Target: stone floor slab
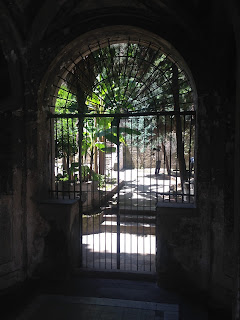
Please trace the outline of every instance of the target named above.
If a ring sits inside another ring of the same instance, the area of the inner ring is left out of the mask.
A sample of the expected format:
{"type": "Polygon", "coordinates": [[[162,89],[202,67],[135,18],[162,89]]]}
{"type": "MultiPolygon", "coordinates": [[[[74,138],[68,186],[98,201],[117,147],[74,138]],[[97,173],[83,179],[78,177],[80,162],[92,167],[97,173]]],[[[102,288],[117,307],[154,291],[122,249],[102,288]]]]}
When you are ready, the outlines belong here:
{"type": "Polygon", "coordinates": [[[83,297],[76,297],[57,295],[42,295],[37,297],[33,303],[25,309],[22,315],[17,318],[17,320],[43,320],[41,319],[51,320],[55,319],[62,320],[77,320],[81,319],[92,320],[100,319],[107,320],[178,320],[178,305],[174,304],[164,304],[149,302],[114,299],[101,298],[83,297]]]}

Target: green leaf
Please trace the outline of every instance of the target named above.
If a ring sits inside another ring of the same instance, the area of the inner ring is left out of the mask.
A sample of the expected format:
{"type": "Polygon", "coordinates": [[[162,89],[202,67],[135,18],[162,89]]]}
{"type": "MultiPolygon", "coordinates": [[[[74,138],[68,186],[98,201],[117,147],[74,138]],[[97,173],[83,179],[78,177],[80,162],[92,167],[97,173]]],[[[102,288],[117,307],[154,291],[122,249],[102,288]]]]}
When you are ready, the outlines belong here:
{"type": "Polygon", "coordinates": [[[119,138],[120,144],[121,142],[126,145],[125,138],[121,135],[119,138]]]}
{"type": "Polygon", "coordinates": [[[99,126],[100,126],[102,130],[105,129],[107,129],[111,127],[111,122],[112,124],[113,117],[106,117],[101,118],[97,118],[97,122],[99,126]]]}
{"type": "Polygon", "coordinates": [[[119,142],[116,135],[107,133],[106,135],[105,133],[105,138],[111,142],[117,145],[119,144],[119,142]]]}
{"type": "Polygon", "coordinates": [[[98,149],[103,150],[105,147],[106,149],[106,146],[104,142],[98,142],[96,143],[95,144],[95,145],[98,149]]]}
{"type": "Polygon", "coordinates": [[[104,148],[100,151],[107,153],[112,153],[116,152],[116,147],[107,147],[105,148],[104,148]]]}
{"type": "Polygon", "coordinates": [[[117,132],[117,131],[112,128],[107,128],[109,129],[99,130],[96,134],[96,136],[99,137],[105,136],[111,134],[115,134],[116,136],[117,132]]]}
{"type": "Polygon", "coordinates": [[[124,128],[120,127],[119,130],[120,133],[125,133],[139,135],[142,133],[138,130],[136,129],[126,128],[128,127],[124,128]]]}

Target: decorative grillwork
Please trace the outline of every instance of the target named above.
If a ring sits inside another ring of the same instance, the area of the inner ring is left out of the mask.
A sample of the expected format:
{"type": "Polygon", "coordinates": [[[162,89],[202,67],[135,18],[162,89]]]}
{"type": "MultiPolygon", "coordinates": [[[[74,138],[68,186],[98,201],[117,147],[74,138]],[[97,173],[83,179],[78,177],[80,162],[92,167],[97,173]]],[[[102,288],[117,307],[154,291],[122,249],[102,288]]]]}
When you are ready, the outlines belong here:
{"type": "MultiPolygon", "coordinates": [[[[89,47],[89,55],[84,57],[79,53],[80,62],[72,61],[74,67],[70,70],[65,68],[68,75],[62,81],[62,85],[57,87],[58,94],[53,98],[57,98],[58,112],[65,113],[120,113],[174,111],[194,111],[192,91],[189,81],[184,71],[166,55],[160,51],[152,48],[150,42],[148,46],[143,46],[140,41],[136,44],[130,43],[112,44],[108,43],[108,46],[99,49],[93,52],[89,47]]],[[[56,105],[52,106],[55,110],[56,105]]]]}

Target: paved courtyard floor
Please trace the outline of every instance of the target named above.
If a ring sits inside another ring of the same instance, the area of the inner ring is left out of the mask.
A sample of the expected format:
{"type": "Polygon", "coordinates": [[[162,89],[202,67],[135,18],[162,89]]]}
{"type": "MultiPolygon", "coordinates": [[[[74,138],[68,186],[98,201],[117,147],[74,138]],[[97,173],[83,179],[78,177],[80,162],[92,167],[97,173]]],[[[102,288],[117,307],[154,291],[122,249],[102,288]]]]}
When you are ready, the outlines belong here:
{"type": "MultiPolygon", "coordinates": [[[[124,181],[125,183],[124,187],[120,191],[119,204],[121,209],[142,210],[149,211],[155,211],[157,201],[162,201],[161,194],[167,194],[173,187],[177,188],[181,181],[179,177],[173,176],[169,176],[165,170],[161,169],[158,175],[155,175],[155,168],[146,168],[144,169],[133,169],[121,170],[119,173],[120,181],[124,181]]],[[[117,179],[117,172],[113,170],[112,175],[113,178],[117,179]]],[[[116,200],[117,195],[115,195],[116,200]]]]}
{"type": "MultiPolygon", "coordinates": [[[[139,235],[120,233],[120,270],[122,271],[155,272],[156,239],[155,235],[147,235],[144,237],[139,235]]],[[[107,233],[97,233],[83,236],[83,267],[88,268],[115,270],[117,269],[117,234],[115,233],[105,232],[107,233]]]]}

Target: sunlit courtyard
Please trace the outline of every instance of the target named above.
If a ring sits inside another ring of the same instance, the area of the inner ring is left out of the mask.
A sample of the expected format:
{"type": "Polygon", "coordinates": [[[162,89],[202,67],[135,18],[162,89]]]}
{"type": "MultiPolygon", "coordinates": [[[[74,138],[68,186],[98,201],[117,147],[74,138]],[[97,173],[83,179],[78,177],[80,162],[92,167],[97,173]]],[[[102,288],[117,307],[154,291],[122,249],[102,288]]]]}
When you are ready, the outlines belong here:
{"type": "MultiPolygon", "coordinates": [[[[180,178],[170,177],[161,169],[159,175],[155,175],[155,168],[144,169],[122,170],[119,175],[120,181],[124,181],[124,185],[119,191],[119,196],[117,192],[108,203],[108,210],[103,212],[103,218],[99,229],[94,231],[90,229],[83,237],[83,267],[101,269],[117,269],[117,215],[116,208],[119,208],[120,216],[120,234],[119,238],[120,244],[120,270],[148,272],[155,272],[156,238],[155,234],[156,222],[156,217],[155,213],[158,194],[169,192],[172,185],[176,185],[180,182],[180,178]]],[[[112,171],[112,176],[117,179],[117,172],[112,171]]]]}

